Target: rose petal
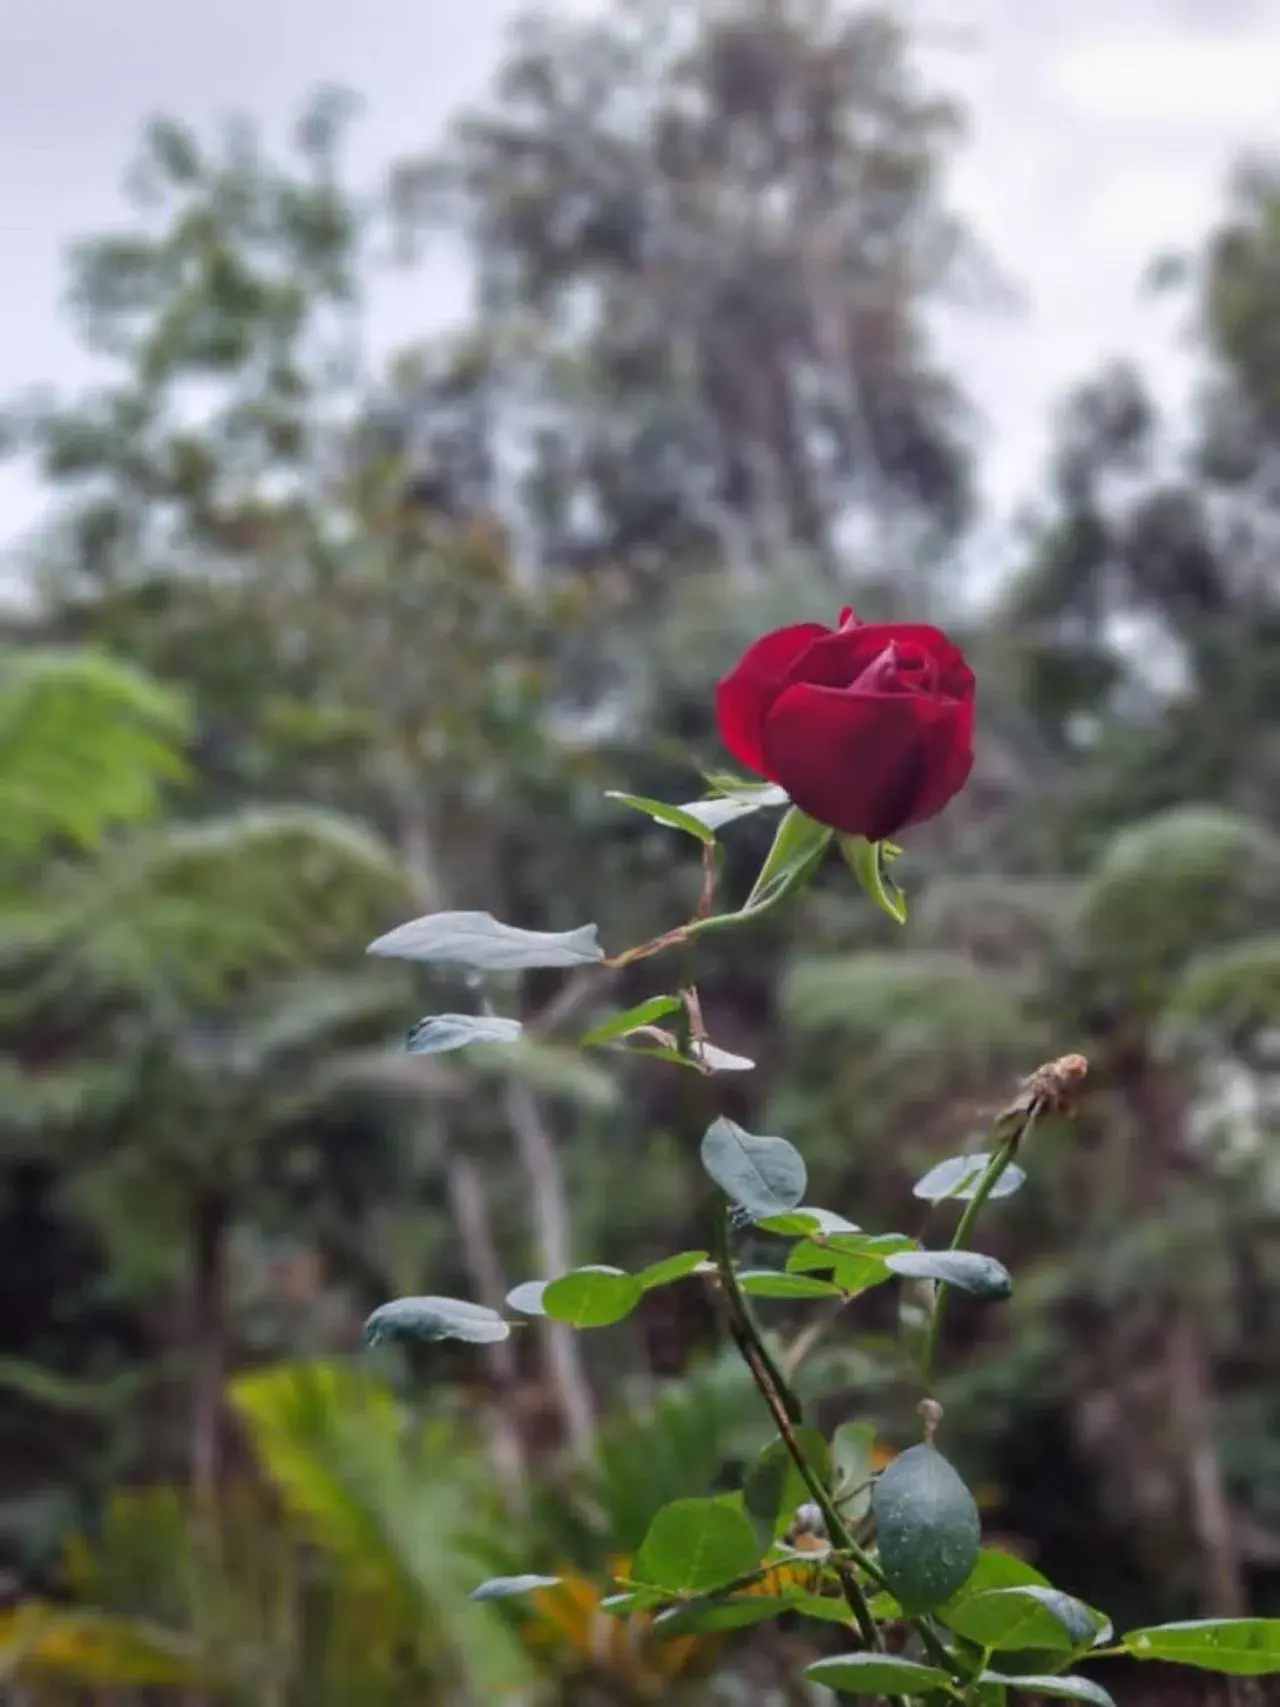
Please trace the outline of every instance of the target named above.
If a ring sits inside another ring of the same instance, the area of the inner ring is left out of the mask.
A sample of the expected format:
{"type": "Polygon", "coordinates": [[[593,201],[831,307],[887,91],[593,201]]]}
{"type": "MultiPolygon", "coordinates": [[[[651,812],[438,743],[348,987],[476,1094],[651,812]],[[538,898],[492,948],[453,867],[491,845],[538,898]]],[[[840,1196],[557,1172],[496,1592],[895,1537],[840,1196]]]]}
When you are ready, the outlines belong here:
{"type": "Polygon", "coordinates": [[[937,719],[928,738],[920,788],[905,824],[924,822],[937,815],[964,786],[970,775],[974,761],[973,740],[974,708],[972,700],[960,702],[952,716],[937,719]]]}
{"type": "Polygon", "coordinates": [[[792,667],[788,680],[838,687],[849,686],[893,645],[906,652],[923,653],[934,662],[936,691],[962,699],[972,694],[975,680],[962,654],[941,630],[928,624],[882,623],[839,630],[814,643],[792,667]]]}
{"type": "Polygon", "coordinates": [[[777,698],[766,720],[765,745],[770,772],[805,814],[842,832],[878,841],[890,838],[907,825],[936,815],[965,782],[972,762],[972,703],[914,695],[869,695],[798,682],[777,698]]]}
{"type": "Polygon", "coordinates": [[[774,631],[754,643],[716,689],[716,708],[722,739],[734,756],[750,770],[776,782],[766,763],[763,738],[764,719],[772,703],[790,678],[792,669],[814,644],[833,632],[819,623],[807,623],[774,631]]]}

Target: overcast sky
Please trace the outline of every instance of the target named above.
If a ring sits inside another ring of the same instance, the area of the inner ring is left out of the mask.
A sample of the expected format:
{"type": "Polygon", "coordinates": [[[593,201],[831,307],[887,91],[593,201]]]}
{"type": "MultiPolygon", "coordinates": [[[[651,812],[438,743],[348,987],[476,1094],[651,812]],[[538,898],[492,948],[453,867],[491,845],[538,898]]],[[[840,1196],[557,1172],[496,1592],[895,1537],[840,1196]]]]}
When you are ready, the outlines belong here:
{"type": "MultiPolygon", "coordinates": [[[[1108,354],[1137,354],[1173,393],[1186,381],[1174,313],[1138,296],[1138,280],[1154,253],[1194,245],[1216,214],[1230,161],[1244,147],[1280,149],[1280,0],[925,0],[901,0],[902,14],[921,23],[930,73],[969,105],[972,137],[952,170],[953,197],[1025,295],[1023,310],[984,321],[949,316],[941,335],[987,422],[985,481],[995,515],[1031,489],[1043,457],[1050,402],[1108,354]]],[[[119,180],[142,119],[160,109],[200,124],[239,109],[281,128],[314,83],[334,79],[360,92],[369,104],[353,138],[355,168],[371,184],[390,159],[424,145],[459,104],[483,90],[515,0],[87,0],[0,0],[0,397],[44,381],[72,388],[86,379],[84,363],[59,313],[62,249],[69,239],[120,218],[119,180]]],[[[458,265],[439,259],[423,274],[387,287],[376,301],[376,342],[388,349],[457,315],[465,287],[458,265]]],[[[0,471],[0,544],[37,514],[37,491],[23,474],[0,471]]]]}

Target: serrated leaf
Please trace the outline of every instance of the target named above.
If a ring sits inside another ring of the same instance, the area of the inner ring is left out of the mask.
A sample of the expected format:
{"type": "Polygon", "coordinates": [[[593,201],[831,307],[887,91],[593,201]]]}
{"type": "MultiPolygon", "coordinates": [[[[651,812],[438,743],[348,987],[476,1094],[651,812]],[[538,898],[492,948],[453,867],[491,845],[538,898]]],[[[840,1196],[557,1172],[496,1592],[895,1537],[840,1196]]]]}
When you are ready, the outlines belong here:
{"type": "Polygon", "coordinates": [[[607,798],[643,813],[664,826],[677,828],[692,836],[705,845],[714,845],[716,839],[714,829],[710,828],[686,808],[675,806],[648,798],[615,791],[606,791],[607,798]]]}
{"type": "Polygon", "coordinates": [[[400,1340],[431,1341],[456,1340],[477,1344],[497,1343],[509,1337],[510,1327],[497,1313],[485,1306],[445,1297],[421,1296],[401,1298],[383,1305],[374,1311],[365,1323],[364,1336],[369,1346],[400,1340]]]}
{"type": "Polygon", "coordinates": [[[1098,1618],[1087,1605],[1056,1589],[1029,1585],[989,1590],[954,1600],[939,1613],[953,1631],[992,1651],[1017,1651],[1031,1649],[1068,1652],[1091,1645],[1099,1629],[1098,1618]]]}
{"type": "Polygon", "coordinates": [[[580,1039],[580,1047],[596,1047],[619,1040],[641,1027],[650,1025],[681,1010],[683,1004],[678,996],[660,995],[651,998],[599,1024],[580,1039]]]}
{"type": "Polygon", "coordinates": [[[733,793],[723,792],[720,797],[684,803],[680,810],[714,832],[741,818],[766,808],[784,806],[789,803],[787,793],[775,785],[766,784],[750,789],[744,784],[733,793]]]}
{"type": "Polygon", "coordinates": [[[519,1039],[523,1028],[518,1020],[503,1017],[471,1014],[442,1014],[423,1019],[407,1034],[406,1047],[411,1054],[431,1054],[451,1051],[473,1044],[509,1044],[519,1039]]]}
{"type": "Polygon", "coordinates": [[[844,1296],[839,1287],[832,1283],[808,1275],[768,1269],[739,1270],[738,1278],[742,1291],[750,1295],[778,1299],[807,1299],[844,1296]]]}
{"type": "Polygon", "coordinates": [[[862,836],[842,835],[839,839],[842,856],[862,888],[881,910],[898,924],[906,924],[907,907],[905,894],[888,875],[886,868],[888,861],[885,844],[871,842],[862,836]]]}
{"type": "Polygon", "coordinates": [[[755,1217],[776,1215],[794,1207],[803,1197],[807,1182],[806,1168],[798,1151],[785,1139],[749,1134],[731,1120],[721,1116],[707,1131],[701,1145],[701,1162],[708,1175],[732,1199],[755,1217]]]}
{"type": "Polygon", "coordinates": [[[890,1271],[902,1277],[932,1280],[955,1287],[977,1298],[990,1301],[1008,1298],[1013,1288],[1012,1278],[1006,1268],[995,1259],[975,1252],[961,1251],[909,1251],[889,1255],[884,1259],[890,1271]]]}
{"type": "Polygon", "coordinates": [[[1041,1676],[1007,1676],[994,1672],[983,1672],[979,1678],[979,1683],[989,1683],[1029,1694],[1086,1703],[1090,1707],[1116,1707],[1113,1698],[1101,1685],[1088,1678],[1055,1675],[1041,1676]]]}
{"type": "Polygon", "coordinates": [[[744,1513],[717,1499],[680,1499],[665,1506],[655,1515],[633,1564],[631,1574],[638,1583],[659,1588],[673,1594],[707,1593],[753,1570],[761,1553],[753,1527],[744,1513]]]}
{"type": "Polygon", "coordinates": [[[675,1282],[691,1275],[704,1263],[709,1261],[709,1253],[704,1251],[686,1251],[661,1260],[640,1271],[636,1277],[645,1292],[675,1282]]]}
{"type": "MultiPolygon", "coordinates": [[[[913,1186],[913,1193],[917,1198],[933,1203],[948,1201],[964,1202],[972,1199],[992,1158],[989,1153],[981,1152],[948,1158],[935,1165],[913,1186]]],[[[1011,1196],[1025,1183],[1026,1173],[1015,1164],[1011,1163],[1003,1170],[988,1200],[993,1201],[1011,1196]]]]}
{"type": "Polygon", "coordinates": [[[786,1213],[761,1219],[756,1223],[760,1230],[786,1237],[804,1238],[814,1235],[841,1232],[857,1234],[860,1228],[837,1213],[822,1208],[801,1206],[786,1213]]]}
{"type": "Polygon", "coordinates": [[[377,939],[368,949],[369,954],[426,963],[456,965],[479,971],[514,971],[545,967],[565,967],[596,963],[605,957],[597,938],[597,925],[588,924],[566,932],[538,932],[507,925],[482,912],[440,912],[409,922],[377,939]]]}
{"type": "Polygon", "coordinates": [[[741,910],[744,915],[776,904],[785,894],[802,889],[819,867],[833,838],[834,832],[810,819],[792,806],[781,820],[772,845],[754,885],[741,910]]]}
{"type": "Polygon", "coordinates": [[[640,1302],[644,1289],[639,1278],[606,1266],[591,1266],[578,1269],[547,1284],[541,1297],[544,1314],[578,1328],[600,1327],[614,1324],[629,1315],[640,1302]]]}
{"type": "Polygon", "coordinates": [[[1122,1646],[1136,1659],[1166,1661],[1230,1675],[1255,1676],[1280,1674],[1280,1619],[1239,1619],[1186,1621],[1135,1630],[1122,1636],[1122,1646]]]}
{"type": "Polygon", "coordinates": [[[805,1678],[838,1693],[865,1697],[886,1696],[893,1698],[920,1696],[937,1689],[949,1689],[952,1681],[946,1672],[888,1654],[853,1652],[816,1661],[805,1668],[805,1678]]]}
{"type": "Polygon", "coordinates": [[[496,1577],[488,1579],[472,1591],[469,1597],[472,1601],[485,1601],[512,1598],[538,1590],[559,1586],[562,1579],[557,1576],[526,1575],[496,1577]]]}
{"type": "Polygon", "coordinates": [[[517,1285],[506,1294],[506,1302],[510,1308],[526,1315],[544,1315],[543,1298],[548,1282],[541,1280],[531,1280],[517,1285]]]}

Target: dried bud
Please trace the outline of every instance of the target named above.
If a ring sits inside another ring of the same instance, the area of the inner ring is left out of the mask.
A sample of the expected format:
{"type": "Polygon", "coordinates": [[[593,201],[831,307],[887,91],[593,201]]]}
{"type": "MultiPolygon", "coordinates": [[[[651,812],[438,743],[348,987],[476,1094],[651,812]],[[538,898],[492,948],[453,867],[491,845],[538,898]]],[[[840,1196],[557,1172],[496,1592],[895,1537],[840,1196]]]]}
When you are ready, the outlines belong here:
{"type": "Polygon", "coordinates": [[[1024,1083],[1024,1092],[1030,1099],[1032,1108],[1069,1116],[1074,1115],[1083,1080],[1089,1069],[1085,1058],[1078,1054],[1069,1054],[1038,1068],[1024,1083]]]}
{"type": "Polygon", "coordinates": [[[933,1444],[938,1429],[944,1417],[944,1411],[939,1402],[931,1398],[924,1398],[917,1407],[923,1422],[925,1439],[928,1444],[933,1444]]]}

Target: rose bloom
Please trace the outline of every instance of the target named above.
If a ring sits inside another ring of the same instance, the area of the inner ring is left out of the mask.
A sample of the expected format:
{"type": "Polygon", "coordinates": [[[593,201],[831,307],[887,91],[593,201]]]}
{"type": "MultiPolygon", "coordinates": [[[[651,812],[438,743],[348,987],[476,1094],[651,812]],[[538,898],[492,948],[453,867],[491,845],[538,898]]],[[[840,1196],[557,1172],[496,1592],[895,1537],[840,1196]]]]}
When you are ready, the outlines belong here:
{"type": "Polygon", "coordinates": [[[752,772],[782,787],[801,812],[838,831],[879,842],[938,814],[963,787],[973,766],[974,676],[959,649],[935,626],[909,623],[862,623],[846,608],[836,630],[811,622],[773,631],[755,642],[717,688],[717,712],[722,737],[733,755],[752,772]]]}

